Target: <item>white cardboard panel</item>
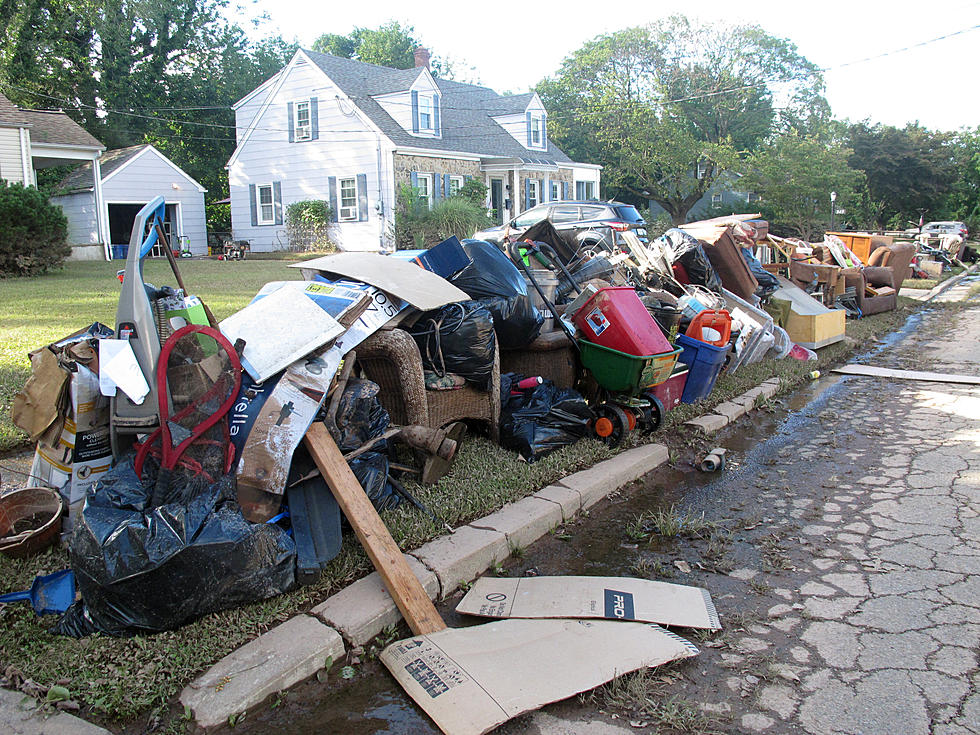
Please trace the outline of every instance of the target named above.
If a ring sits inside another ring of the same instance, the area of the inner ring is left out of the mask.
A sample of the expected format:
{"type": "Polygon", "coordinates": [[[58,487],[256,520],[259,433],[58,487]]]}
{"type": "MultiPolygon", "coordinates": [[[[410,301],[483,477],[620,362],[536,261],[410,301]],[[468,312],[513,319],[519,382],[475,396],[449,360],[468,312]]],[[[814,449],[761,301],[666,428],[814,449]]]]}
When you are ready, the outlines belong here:
{"type": "Polygon", "coordinates": [[[630,671],[696,655],[698,650],[693,644],[654,625],[608,621],[511,619],[465,628],[445,630],[396,642],[387,647],[379,657],[404,689],[447,735],[480,735],[521,714],[596,687],[630,671]]]}
{"type": "Polygon", "coordinates": [[[457,606],[457,612],[486,617],[507,618],[600,618],[646,622],[664,625],[711,629],[720,629],[720,622],[709,592],[702,588],[634,578],[578,576],[541,576],[537,577],[507,578],[483,577],[477,580],[457,606]]]}

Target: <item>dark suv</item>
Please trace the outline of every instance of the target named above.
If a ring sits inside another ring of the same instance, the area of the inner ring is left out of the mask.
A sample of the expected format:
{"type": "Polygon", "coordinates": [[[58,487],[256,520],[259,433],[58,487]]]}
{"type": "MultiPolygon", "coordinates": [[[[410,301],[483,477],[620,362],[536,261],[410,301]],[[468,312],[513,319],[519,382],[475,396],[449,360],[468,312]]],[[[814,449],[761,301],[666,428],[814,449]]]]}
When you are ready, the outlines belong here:
{"type": "Polygon", "coordinates": [[[500,245],[507,235],[517,235],[546,218],[566,240],[574,240],[578,247],[616,249],[618,245],[617,234],[629,230],[635,230],[642,241],[646,241],[646,223],[634,206],[614,201],[569,201],[550,202],[529,209],[505,224],[475,233],[472,237],[500,245]]]}

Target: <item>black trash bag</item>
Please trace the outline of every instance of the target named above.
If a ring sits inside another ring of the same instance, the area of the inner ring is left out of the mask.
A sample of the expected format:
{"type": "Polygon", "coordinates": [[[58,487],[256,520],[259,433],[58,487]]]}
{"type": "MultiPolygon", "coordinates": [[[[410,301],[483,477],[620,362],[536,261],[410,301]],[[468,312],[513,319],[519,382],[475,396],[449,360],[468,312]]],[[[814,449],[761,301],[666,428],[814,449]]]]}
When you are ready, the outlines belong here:
{"type": "Polygon", "coordinates": [[[236,502],[232,477],[226,476],[185,503],[149,507],[158,465],[151,457],[145,464],[142,483],[136,475],[131,456],[109,471],[93,488],[76,523],[70,542],[70,561],[81,595],[56,624],[51,632],[79,638],[98,631],[115,637],[172,630],[203,615],[272,597],[290,589],[295,583],[296,548],[288,534],[276,524],[253,524],[244,519],[236,502]]]}
{"type": "MultiPolygon", "coordinates": [[[[336,418],[338,433],[334,438],[342,453],[347,453],[356,450],[368,441],[382,435],[390,426],[390,416],[377,397],[380,391],[379,385],[369,380],[356,378],[349,379],[339,402],[336,418]]],[[[379,442],[376,446],[376,451],[384,451],[387,442],[379,442]]]]}
{"type": "Polygon", "coordinates": [[[348,462],[351,469],[374,506],[379,512],[396,508],[402,501],[402,497],[389,482],[389,464],[388,457],[380,452],[370,451],[356,457],[348,462]]]}
{"type": "Polygon", "coordinates": [[[424,369],[435,372],[440,376],[450,373],[459,375],[483,389],[487,389],[491,381],[496,348],[496,341],[493,321],[489,308],[477,301],[467,301],[453,304],[422,314],[410,331],[419,346],[424,369]]]}
{"type": "Polygon", "coordinates": [[[491,312],[495,329],[502,348],[511,349],[525,347],[537,337],[544,322],[544,315],[536,308],[529,292],[529,287],[517,266],[497,247],[484,241],[467,239],[462,241],[462,247],[472,262],[449,280],[473,299],[483,302],[491,312]]]}
{"type": "Polygon", "coordinates": [[[511,374],[501,375],[502,404],[500,436],[502,446],[518,451],[530,463],[560,448],[574,443],[587,435],[594,416],[581,394],[571,389],[558,389],[550,379],[529,390],[521,391],[513,390],[522,376],[511,374]]]}
{"type": "Polygon", "coordinates": [[[666,231],[658,242],[663,243],[663,251],[666,258],[672,266],[676,261],[682,265],[691,283],[701,285],[716,293],[722,293],[722,281],[708,259],[700,242],[690,234],[678,228],[673,228],[666,231]]]}
{"type": "Polygon", "coordinates": [[[766,270],[761,263],[755,256],[750,248],[744,248],[740,247],[739,249],[743,258],[747,264],[751,272],[755,277],[759,285],[754,294],[761,299],[765,299],[781,287],[777,278],[771,273],[766,270]]]}

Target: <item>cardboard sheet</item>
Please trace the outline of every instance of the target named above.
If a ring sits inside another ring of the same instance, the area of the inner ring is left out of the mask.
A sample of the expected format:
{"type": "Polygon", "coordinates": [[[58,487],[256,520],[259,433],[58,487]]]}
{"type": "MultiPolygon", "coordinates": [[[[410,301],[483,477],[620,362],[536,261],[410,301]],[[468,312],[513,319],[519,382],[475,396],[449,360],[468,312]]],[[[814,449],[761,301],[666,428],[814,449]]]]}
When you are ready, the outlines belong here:
{"type": "Polygon", "coordinates": [[[399,683],[447,735],[481,735],[516,716],[601,685],[624,673],[698,654],[695,645],[656,626],[639,623],[575,620],[533,620],[511,619],[465,628],[445,630],[392,643],[379,657],[399,683]]]}
{"type": "Polygon", "coordinates": [[[519,578],[484,577],[477,580],[456,607],[457,612],[486,617],[505,618],[600,618],[657,623],[664,625],[711,629],[720,629],[720,622],[709,592],[702,588],[634,578],[575,576],[540,576],[519,578]]]}
{"type": "Polygon", "coordinates": [[[435,309],[450,303],[469,300],[467,294],[443,278],[410,262],[380,254],[349,252],[325,256],[288,266],[294,268],[300,268],[308,280],[315,273],[334,274],[374,286],[398,298],[423,311],[435,309]]]}
{"type": "Polygon", "coordinates": [[[902,370],[854,364],[850,364],[834,369],[834,372],[843,374],[863,376],[869,376],[931,382],[937,382],[972,385],[980,385],[980,376],[902,370]]]}

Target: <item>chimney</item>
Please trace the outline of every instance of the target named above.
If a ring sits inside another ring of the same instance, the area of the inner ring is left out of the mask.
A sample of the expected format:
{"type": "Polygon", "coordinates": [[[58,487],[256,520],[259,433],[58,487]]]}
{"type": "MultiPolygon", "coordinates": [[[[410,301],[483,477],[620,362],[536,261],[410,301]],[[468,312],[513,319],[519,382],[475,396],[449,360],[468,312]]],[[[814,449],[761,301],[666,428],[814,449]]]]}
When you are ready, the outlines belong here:
{"type": "Polygon", "coordinates": [[[430,62],[431,55],[429,51],[424,47],[421,46],[414,49],[415,68],[425,67],[431,71],[430,62]]]}

